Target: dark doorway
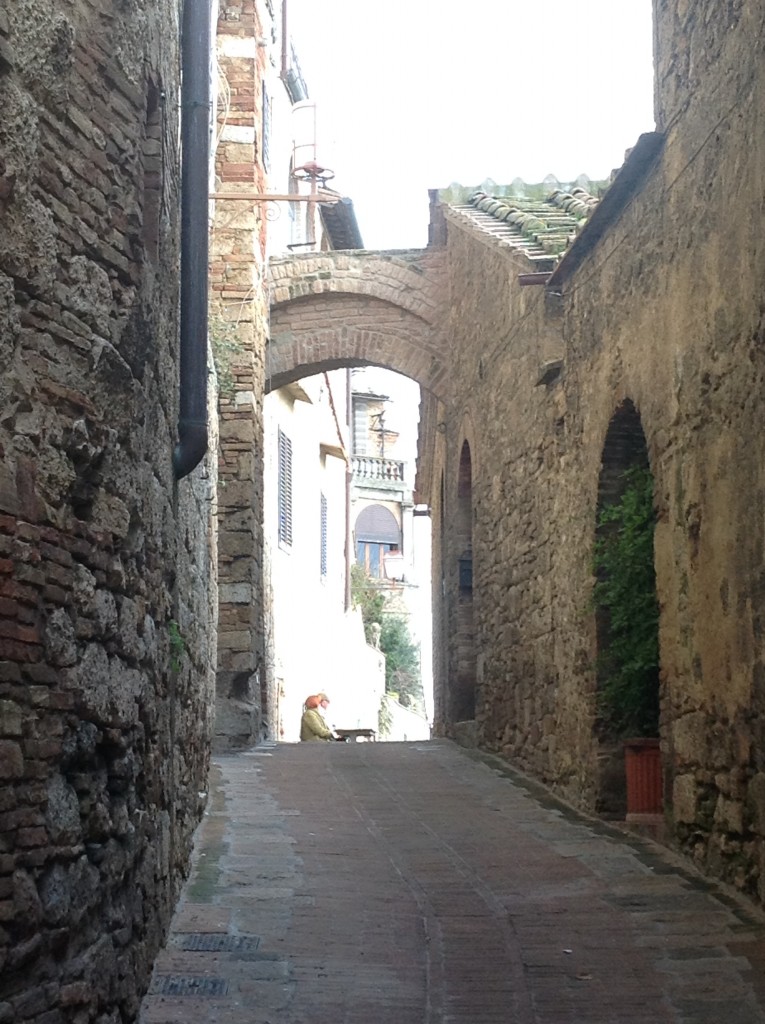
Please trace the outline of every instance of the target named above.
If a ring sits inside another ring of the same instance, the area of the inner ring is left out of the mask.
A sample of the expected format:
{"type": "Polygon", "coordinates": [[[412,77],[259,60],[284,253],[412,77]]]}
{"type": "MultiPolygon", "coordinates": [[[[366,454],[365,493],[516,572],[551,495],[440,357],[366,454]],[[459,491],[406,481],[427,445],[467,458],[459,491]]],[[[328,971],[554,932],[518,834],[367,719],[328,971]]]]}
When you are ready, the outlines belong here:
{"type": "Polygon", "coordinates": [[[464,441],[460,455],[458,477],[454,548],[457,558],[455,662],[453,666],[450,722],[469,721],[475,719],[476,699],[476,658],[474,630],[472,552],[473,540],[472,461],[469,443],[464,441]]]}
{"type": "MultiPolygon", "coordinates": [[[[639,414],[632,402],[627,400],[615,411],[605,439],[600,476],[595,533],[594,586],[597,647],[596,727],[599,749],[599,786],[598,809],[604,816],[623,819],[630,811],[624,749],[628,748],[631,766],[635,751],[650,751],[658,766],[659,687],[658,604],[656,594],[653,541],[654,531],[653,483],[646,442],[639,414]]],[[[655,794],[640,806],[646,811],[661,812],[661,790],[660,769],[655,794]]]]}

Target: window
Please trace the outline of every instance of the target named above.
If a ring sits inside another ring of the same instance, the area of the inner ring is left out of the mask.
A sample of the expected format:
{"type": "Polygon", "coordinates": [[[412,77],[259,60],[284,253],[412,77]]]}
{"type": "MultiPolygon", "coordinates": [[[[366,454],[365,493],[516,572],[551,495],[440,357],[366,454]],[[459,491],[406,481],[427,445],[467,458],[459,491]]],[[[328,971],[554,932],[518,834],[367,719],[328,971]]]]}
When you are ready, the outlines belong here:
{"type": "Polygon", "coordinates": [[[322,579],[326,578],[328,573],[327,556],[327,500],[325,495],[321,493],[320,500],[320,570],[322,579]]]}
{"type": "Polygon", "coordinates": [[[357,561],[365,570],[366,575],[373,579],[386,579],[384,559],[386,553],[398,548],[398,544],[361,541],[357,541],[356,548],[356,555],[357,561]]]}
{"type": "Polygon", "coordinates": [[[290,438],[280,429],[278,433],[278,538],[280,543],[291,547],[293,538],[292,531],[292,444],[290,438]]]}
{"type": "Polygon", "coordinates": [[[373,579],[386,579],[384,558],[385,554],[401,547],[401,530],[394,514],[384,506],[375,504],[365,507],[356,519],[355,530],[357,562],[364,567],[366,574],[373,579]]]}

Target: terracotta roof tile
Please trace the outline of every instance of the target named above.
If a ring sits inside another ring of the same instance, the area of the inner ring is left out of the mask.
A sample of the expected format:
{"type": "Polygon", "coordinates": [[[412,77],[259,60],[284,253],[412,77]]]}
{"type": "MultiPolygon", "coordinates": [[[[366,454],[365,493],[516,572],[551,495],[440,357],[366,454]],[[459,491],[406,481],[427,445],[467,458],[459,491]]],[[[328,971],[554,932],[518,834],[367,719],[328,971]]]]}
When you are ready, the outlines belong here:
{"type": "MultiPolygon", "coordinates": [[[[474,225],[510,247],[522,251],[531,261],[554,265],[579,232],[600,201],[580,184],[553,187],[554,179],[549,179],[541,185],[527,186],[517,180],[511,186],[492,188],[490,192],[486,186],[476,189],[464,197],[465,190],[458,186],[452,186],[442,197],[454,211],[471,221],[474,225]]],[[[601,191],[605,183],[593,183],[594,190],[601,191]]]]}

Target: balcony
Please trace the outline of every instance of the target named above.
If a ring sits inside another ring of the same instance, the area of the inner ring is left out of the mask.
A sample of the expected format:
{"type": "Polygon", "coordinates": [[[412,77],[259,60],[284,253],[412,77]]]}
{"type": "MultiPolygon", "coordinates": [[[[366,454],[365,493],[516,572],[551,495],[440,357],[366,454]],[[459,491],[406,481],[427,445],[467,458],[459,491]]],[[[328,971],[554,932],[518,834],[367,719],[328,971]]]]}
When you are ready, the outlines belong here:
{"type": "Polygon", "coordinates": [[[372,484],[387,483],[403,486],[405,463],[397,460],[355,454],[352,458],[352,471],[354,479],[360,483],[364,481],[372,484]]]}

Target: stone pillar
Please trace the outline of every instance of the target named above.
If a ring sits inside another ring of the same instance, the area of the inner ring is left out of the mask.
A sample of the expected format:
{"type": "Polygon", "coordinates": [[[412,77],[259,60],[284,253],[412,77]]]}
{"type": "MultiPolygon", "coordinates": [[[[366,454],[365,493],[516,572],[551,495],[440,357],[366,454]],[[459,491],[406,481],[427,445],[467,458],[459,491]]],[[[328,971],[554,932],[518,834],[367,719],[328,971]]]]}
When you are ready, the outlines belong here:
{"type": "MultiPolygon", "coordinates": [[[[211,339],[218,373],[220,425],[220,485],[218,507],[219,600],[219,633],[215,741],[218,749],[250,745],[264,733],[267,713],[264,707],[262,562],[263,554],[262,521],[264,352],[269,318],[265,281],[265,221],[261,204],[253,201],[219,200],[215,202],[211,247],[211,339]]],[[[218,102],[218,143],[215,160],[216,190],[229,192],[264,192],[267,184],[263,161],[265,132],[262,105],[265,49],[256,42],[268,34],[253,3],[221,6],[218,34],[219,67],[226,84],[225,103],[218,102]]]]}

